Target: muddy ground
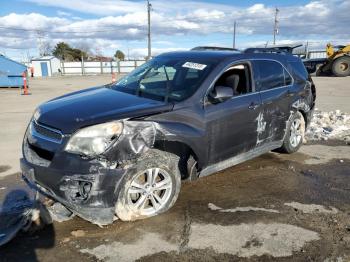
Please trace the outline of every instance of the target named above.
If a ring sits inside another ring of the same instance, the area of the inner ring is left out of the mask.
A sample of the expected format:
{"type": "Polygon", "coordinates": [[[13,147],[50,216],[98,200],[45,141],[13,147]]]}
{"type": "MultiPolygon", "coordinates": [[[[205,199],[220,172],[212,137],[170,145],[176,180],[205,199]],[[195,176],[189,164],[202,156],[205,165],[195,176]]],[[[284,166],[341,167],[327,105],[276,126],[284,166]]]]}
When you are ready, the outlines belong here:
{"type": "MultiPolygon", "coordinates": [[[[30,233],[21,233],[15,239],[5,246],[0,248],[0,261],[135,261],[324,261],[350,261],[350,147],[342,142],[327,141],[304,145],[299,152],[292,155],[282,155],[275,153],[270,153],[211,176],[200,179],[194,182],[184,182],[177,202],[173,208],[166,213],[153,218],[135,222],[125,222],[117,221],[106,227],[100,228],[77,217],[67,222],[55,223],[40,230],[30,233]]],[[[16,187],[23,185],[18,176],[8,176],[1,180],[0,199],[16,187]]],[[[0,170],[6,170],[7,166],[1,166],[0,170]]]]}

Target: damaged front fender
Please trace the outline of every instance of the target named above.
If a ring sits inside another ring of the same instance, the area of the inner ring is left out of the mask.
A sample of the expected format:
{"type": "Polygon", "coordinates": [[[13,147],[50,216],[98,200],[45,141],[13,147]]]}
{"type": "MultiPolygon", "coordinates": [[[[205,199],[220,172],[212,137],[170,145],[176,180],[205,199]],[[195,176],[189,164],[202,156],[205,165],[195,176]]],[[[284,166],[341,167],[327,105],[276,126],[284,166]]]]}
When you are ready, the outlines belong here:
{"type": "Polygon", "coordinates": [[[118,139],[103,155],[108,161],[122,163],[126,161],[132,160],[137,158],[152,148],[158,148],[162,150],[168,151],[168,147],[164,146],[164,142],[179,142],[185,144],[195,154],[197,147],[200,147],[201,138],[204,137],[204,131],[202,132],[187,125],[166,122],[162,123],[154,121],[140,121],[126,120],[123,122],[124,128],[122,133],[118,139]],[[196,141],[198,141],[198,145],[196,145],[196,141]]]}

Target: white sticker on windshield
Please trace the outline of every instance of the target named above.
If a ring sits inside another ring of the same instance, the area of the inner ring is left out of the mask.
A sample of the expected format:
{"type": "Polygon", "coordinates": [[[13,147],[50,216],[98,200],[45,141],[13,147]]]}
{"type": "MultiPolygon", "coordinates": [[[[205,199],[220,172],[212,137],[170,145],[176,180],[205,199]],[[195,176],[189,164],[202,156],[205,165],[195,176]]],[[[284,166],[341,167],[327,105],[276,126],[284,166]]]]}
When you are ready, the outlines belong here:
{"type": "Polygon", "coordinates": [[[201,64],[190,62],[186,62],[186,63],[181,66],[184,67],[193,69],[202,70],[208,65],[201,64]]]}

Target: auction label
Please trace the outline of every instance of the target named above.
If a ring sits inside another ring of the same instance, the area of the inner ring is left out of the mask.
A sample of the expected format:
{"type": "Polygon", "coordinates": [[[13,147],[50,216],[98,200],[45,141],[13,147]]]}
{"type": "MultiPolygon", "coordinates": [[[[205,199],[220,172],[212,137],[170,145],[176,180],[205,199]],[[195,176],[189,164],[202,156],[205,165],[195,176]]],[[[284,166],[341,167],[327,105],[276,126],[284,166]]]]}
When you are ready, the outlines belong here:
{"type": "Polygon", "coordinates": [[[191,68],[191,69],[204,70],[202,69],[206,68],[207,65],[196,63],[190,62],[186,62],[182,67],[191,68]]]}

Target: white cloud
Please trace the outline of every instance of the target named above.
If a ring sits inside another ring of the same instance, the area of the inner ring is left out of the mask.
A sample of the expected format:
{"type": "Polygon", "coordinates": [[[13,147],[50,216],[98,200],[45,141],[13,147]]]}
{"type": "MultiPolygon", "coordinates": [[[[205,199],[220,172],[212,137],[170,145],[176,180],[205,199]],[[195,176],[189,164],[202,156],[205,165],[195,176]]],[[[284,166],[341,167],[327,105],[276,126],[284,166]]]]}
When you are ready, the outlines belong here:
{"type": "Polygon", "coordinates": [[[59,10],[56,12],[58,16],[64,16],[69,17],[73,15],[71,13],[59,10]]]}
{"type": "Polygon", "coordinates": [[[22,14],[11,13],[5,16],[0,17],[0,26],[7,27],[21,28],[31,30],[47,30],[52,29],[58,26],[65,25],[69,24],[69,20],[65,18],[54,17],[50,17],[40,14],[36,13],[22,14]]]}
{"type": "MultiPolygon", "coordinates": [[[[25,0],[34,3],[58,8],[57,17],[48,16],[37,13],[19,14],[13,13],[0,17],[0,47],[11,48],[35,48],[38,38],[48,39],[53,45],[59,41],[65,41],[73,44],[88,43],[94,48],[109,50],[122,46],[123,41],[141,41],[145,43],[147,32],[147,18],[145,1],[87,0],[25,0]],[[95,18],[85,19],[79,17],[79,13],[95,14],[95,18]],[[20,30],[4,29],[4,27],[22,29],[20,30]]],[[[180,0],[175,3],[171,3],[159,0],[152,0],[152,35],[153,39],[173,40],[177,38],[176,44],[163,43],[168,48],[174,47],[181,48],[178,44],[189,42],[192,37],[206,36],[218,33],[232,35],[234,21],[237,21],[237,29],[238,37],[247,36],[252,40],[256,35],[256,39],[267,38],[263,43],[271,39],[273,25],[274,7],[259,3],[246,7],[205,2],[180,0]]],[[[280,33],[278,40],[296,41],[302,39],[310,39],[335,42],[340,39],[345,40],[343,44],[349,41],[348,25],[350,21],[350,0],[320,0],[318,1],[311,1],[304,5],[285,6],[280,8],[280,33]]],[[[209,42],[217,42],[217,39],[208,37],[209,42]]],[[[160,42],[154,42],[158,47],[163,44],[160,42]]],[[[250,44],[240,42],[241,47],[250,44]]],[[[135,53],[143,53],[140,48],[135,53]]]]}
{"type": "MultiPolygon", "coordinates": [[[[154,56],[167,52],[180,51],[189,50],[186,48],[182,48],[173,47],[169,48],[153,48],[152,51],[152,55],[154,56]]],[[[136,48],[131,50],[130,51],[130,56],[133,57],[138,58],[142,58],[146,56],[148,51],[147,48],[136,48]]]]}
{"type": "Polygon", "coordinates": [[[102,15],[121,14],[125,13],[136,12],[145,10],[146,5],[144,1],[140,2],[125,1],[105,0],[58,0],[60,1],[54,0],[27,0],[25,1],[30,2],[45,6],[50,6],[62,8],[83,13],[95,14],[102,15]]]}

